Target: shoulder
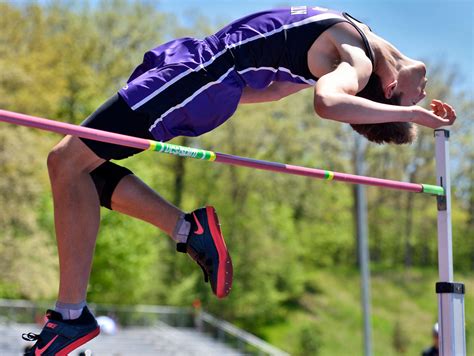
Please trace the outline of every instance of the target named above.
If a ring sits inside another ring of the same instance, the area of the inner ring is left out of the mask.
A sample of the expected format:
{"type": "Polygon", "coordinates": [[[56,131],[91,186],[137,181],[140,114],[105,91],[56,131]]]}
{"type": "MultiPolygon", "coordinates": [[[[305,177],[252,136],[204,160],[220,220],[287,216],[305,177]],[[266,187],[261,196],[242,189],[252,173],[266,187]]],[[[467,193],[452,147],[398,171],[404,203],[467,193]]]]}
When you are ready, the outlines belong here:
{"type": "Polygon", "coordinates": [[[328,31],[327,35],[329,40],[337,51],[339,59],[339,63],[345,62],[355,69],[359,77],[368,79],[373,71],[373,66],[371,61],[366,52],[366,48],[363,39],[357,30],[350,23],[342,22],[333,26],[326,31],[328,31]]]}
{"type": "MultiPolygon", "coordinates": [[[[359,32],[357,30],[352,24],[346,21],[341,21],[328,28],[325,32],[332,41],[336,44],[342,44],[344,43],[359,46],[364,50],[364,43],[359,32]]],[[[362,26],[360,30],[363,30],[362,26]]]]}
{"type": "Polygon", "coordinates": [[[360,54],[362,58],[366,58],[370,64],[370,60],[366,54],[366,47],[360,33],[350,23],[344,22],[340,22],[331,27],[325,31],[328,38],[341,55],[342,59],[349,54],[349,59],[353,54],[354,52],[360,54]]]}
{"type": "Polygon", "coordinates": [[[313,75],[320,77],[336,69],[340,64],[344,63],[348,64],[356,70],[358,76],[368,79],[373,70],[372,62],[366,53],[366,49],[365,44],[359,32],[355,29],[353,25],[345,21],[334,24],[324,31],[316,40],[313,44],[308,54],[308,64],[313,75]]]}

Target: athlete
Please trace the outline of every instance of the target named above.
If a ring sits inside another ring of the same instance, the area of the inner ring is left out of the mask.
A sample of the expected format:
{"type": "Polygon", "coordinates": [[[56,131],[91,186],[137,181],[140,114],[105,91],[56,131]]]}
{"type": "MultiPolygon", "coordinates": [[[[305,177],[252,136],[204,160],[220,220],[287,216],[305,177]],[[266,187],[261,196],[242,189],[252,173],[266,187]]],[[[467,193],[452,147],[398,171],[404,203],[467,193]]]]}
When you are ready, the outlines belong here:
{"type": "MultiPolygon", "coordinates": [[[[431,104],[432,111],[415,105],[425,97],[426,69],[423,63],[406,57],[392,45],[372,32],[368,27],[347,14],[317,7],[302,6],[259,12],[235,21],[214,34],[203,39],[183,38],[166,43],[145,53],[143,62],[134,71],[125,86],[86,120],[83,126],[165,142],[177,136],[198,136],[214,129],[231,117],[239,104],[274,101],[307,88],[314,89],[314,108],[319,117],[350,124],[370,140],[379,143],[409,143],[416,137],[415,124],[435,128],[453,123],[457,115],[451,106],[435,99],[431,104]]],[[[232,283],[232,265],[214,208],[207,206],[186,214],[157,194],[129,170],[109,161],[123,159],[141,151],[136,149],[67,136],[48,155],[48,167],[53,193],[56,232],[60,264],[60,284],[56,308],[47,312],[48,321],[40,334],[23,334],[24,338],[37,341],[30,354],[65,355],[100,333],[96,320],[86,306],[86,292],[100,219],[99,211],[101,206],[135,217],[155,225],[176,241],[178,251],[189,254],[202,269],[216,296],[221,299],[229,294],[232,283]]]]}

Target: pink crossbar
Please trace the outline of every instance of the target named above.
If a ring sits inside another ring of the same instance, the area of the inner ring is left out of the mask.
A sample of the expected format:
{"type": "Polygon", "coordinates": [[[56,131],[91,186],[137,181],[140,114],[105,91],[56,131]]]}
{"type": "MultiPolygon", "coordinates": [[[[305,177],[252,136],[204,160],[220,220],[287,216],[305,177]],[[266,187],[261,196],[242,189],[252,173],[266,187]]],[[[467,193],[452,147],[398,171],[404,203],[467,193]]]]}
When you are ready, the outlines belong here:
{"type": "MultiPolygon", "coordinates": [[[[355,175],[322,170],[318,169],[247,158],[216,152],[216,157],[215,162],[283,173],[310,177],[322,179],[328,179],[330,174],[330,180],[341,181],[349,183],[363,184],[388,188],[413,192],[423,192],[423,186],[419,184],[362,176],[355,175]]],[[[0,120],[8,123],[36,128],[40,129],[68,135],[72,135],[84,138],[146,150],[150,148],[150,140],[84,127],[8,111],[4,110],[0,110],[0,120]]]]}
{"type": "Polygon", "coordinates": [[[150,141],[146,139],[138,138],[120,134],[94,129],[66,123],[50,120],[28,115],[13,112],[4,110],[0,110],[0,121],[2,121],[18,125],[31,127],[39,129],[67,135],[71,135],[93,140],[99,141],[146,150],[150,147],[150,141]]]}
{"type": "MultiPolygon", "coordinates": [[[[220,153],[216,153],[216,162],[241,166],[257,169],[261,169],[271,171],[323,179],[327,179],[328,171],[312,168],[259,160],[220,153]]],[[[333,176],[332,180],[345,182],[349,183],[369,185],[413,192],[422,192],[424,187],[420,184],[404,182],[356,175],[343,173],[332,172],[333,176]]]]}

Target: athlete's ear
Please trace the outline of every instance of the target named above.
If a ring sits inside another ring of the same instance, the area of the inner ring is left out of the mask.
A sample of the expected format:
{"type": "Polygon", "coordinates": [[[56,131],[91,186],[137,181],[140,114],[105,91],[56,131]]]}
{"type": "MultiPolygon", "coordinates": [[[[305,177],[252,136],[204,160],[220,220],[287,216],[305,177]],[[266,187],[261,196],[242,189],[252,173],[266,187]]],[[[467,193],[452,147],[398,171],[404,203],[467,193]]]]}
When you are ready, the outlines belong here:
{"type": "Polygon", "coordinates": [[[391,99],[394,94],[396,88],[398,84],[398,80],[394,80],[386,86],[384,88],[384,95],[386,99],[391,99]]]}

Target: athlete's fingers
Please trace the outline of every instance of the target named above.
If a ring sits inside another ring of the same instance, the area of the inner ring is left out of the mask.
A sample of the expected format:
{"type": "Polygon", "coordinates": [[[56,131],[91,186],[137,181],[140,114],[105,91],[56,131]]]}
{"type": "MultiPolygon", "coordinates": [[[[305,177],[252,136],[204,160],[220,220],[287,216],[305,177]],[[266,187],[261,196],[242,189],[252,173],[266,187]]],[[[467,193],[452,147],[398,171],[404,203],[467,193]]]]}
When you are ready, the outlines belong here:
{"type": "Polygon", "coordinates": [[[456,119],[456,115],[455,111],[450,105],[446,104],[445,103],[445,108],[447,113],[447,117],[450,122],[452,122],[456,119]]]}
{"type": "Polygon", "coordinates": [[[450,111],[454,111],[453,107],[450,105],[446,103],[445,102],[443,106],[444,106],[446,110],[450,111]]]}
{"type": "Polygon", "coordinates": [[[454,109],[448,104],[436,99],[433,99],[430,104],[431,112],[435,115],[436,115],[438,123],[441,122],[445,125],[452,125],[456,119],[456,114],[454,109]]]}
{"type": "Polygon", "coordinates": [[[432,110],[435,115],[442,117],[445,111],[445,110],[442,105],[438,104],[432,104],[432,110]]]}
{"type": "Polygon", "coordinates": [[[430,106],[432,107],[434,111],[437,111],[442,110],[443,106],[443,103],[437,100],[433,100],[430,106]]]}
{"type": "Polygon", "coordinates": [[[446,109],[444,107],[440,107],[442,108],[439,108],[439,111],[438,109],[436,115],[443,118],[444,119],[446,119],[448,114],[446,109]]]}

